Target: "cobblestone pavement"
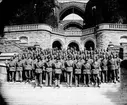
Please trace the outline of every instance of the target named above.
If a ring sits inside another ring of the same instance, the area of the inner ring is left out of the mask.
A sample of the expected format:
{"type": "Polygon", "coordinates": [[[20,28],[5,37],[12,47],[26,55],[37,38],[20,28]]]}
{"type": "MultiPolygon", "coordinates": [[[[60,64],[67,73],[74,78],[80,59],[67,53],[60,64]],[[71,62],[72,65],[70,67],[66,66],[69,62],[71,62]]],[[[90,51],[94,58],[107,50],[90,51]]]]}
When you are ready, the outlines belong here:
{"type": "Polygon", "coordinates": [[[21,83],[10,83],[4,82],[6,83],[3,83],[1,90],[3,96],[9,104],[10,105],[127,105],[127,100],[121,101],[119,89],[120,84],[118,83],[115,84],[111,83],[105,84],[101,84],[101,86],[100,88],[96,87],[67,87],[69,88],[61,86],[60,88],[46,87],[41,87],[43,88],[37,87],[35,88],[29,84],[21,83]]]}

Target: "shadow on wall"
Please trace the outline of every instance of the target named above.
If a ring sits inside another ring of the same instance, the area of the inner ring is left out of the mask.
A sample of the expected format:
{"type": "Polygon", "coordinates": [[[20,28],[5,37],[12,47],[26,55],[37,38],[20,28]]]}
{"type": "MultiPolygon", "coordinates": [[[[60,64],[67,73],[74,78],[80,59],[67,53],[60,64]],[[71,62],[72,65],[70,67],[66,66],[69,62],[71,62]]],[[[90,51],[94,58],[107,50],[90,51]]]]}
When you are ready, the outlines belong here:
{"type": "Polygon", "coordinates": [[[1,90],[2,84],[0,81],[0,105],[8,105],[5,98],[3,97],[2,92],[2,88],[1,90]]]}
{"type": "Polygon", "coordinates": [[[121,80],[120,83],[120,88],[119,86],[115,92],[113,91],[109,91],[104,94],[108,99],[111,99],[109,100],[115,104],[112,105],[127,105],[127,71],[126,73],[127,69],[127,60],[125,60],[121,62],[120,67],[121,68],[120,72],[122,73],[120,73],[121,77],[120,75],[121,80]],[[125,71],[124,73],[122,72],[125,71]]]}

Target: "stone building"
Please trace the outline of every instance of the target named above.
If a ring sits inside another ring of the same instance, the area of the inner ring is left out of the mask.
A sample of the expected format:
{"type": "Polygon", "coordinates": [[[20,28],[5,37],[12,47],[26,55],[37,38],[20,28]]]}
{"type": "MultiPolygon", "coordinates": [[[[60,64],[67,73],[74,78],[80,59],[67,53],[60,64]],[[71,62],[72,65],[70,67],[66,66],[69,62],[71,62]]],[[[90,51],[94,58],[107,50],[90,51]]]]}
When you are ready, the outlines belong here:
{"type": "Polygon", "coordinates": [[[58,28],[54,28],[46,24],[32,24],[22,25],[6,26],[4,29],[4,36],[6,40],[13,41],[21,45],[26,46],[34,46],[35,44],[39,44],[43,49],[48,48],[55,48],[55,47],[67,49],[69,47],[75,47],[82,50],[83,50],[85,46],[88,50],[91,46],[94,50],[96,48],[100,48],[107,49],[107,48],[110,42],[111,43],[118,46],[121,44],[122,44],[126,45],[127,41],[127,25],[125,24],[111,24],[109,23],[99,24],[95,27],[92,27],[87,29],[83,29],[83,25],[85,24],[83,20],[64,20],[64,18],[70,14],[76,14],[83,18],[85,11],[85,7],[88,1],[89,0],[80,0],[76,1],[72,0],[59,0],[55,2],[59,5],[59,8],[54,8],[54,14],[57,16],[58,28]]]}

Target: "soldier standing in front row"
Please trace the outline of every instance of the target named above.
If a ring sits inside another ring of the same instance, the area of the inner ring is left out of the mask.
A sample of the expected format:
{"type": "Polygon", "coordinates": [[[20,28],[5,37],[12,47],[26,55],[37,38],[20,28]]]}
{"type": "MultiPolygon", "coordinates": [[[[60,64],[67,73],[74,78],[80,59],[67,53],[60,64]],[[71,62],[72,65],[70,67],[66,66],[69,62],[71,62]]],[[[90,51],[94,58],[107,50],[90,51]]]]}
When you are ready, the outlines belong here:
{"type": "Polygon", "coordinates": [[[42,87],[42,74],[43,70],[42,72],[43,68],[43,64],[41,60],[42,59],[37,59],[37,61],[35,65],[34,64],[35,68],[35,78],[36,84],[34,85],[41,87],[42,87]]]}
{"type": "Polygon", "coordinates": [[[23,80],[23,74],[22,76],[23,72],[23,59],[19,58],[18,59],[16,63],[16,71],[18,74],[18,79],[21,83],[23,80]]]}
{"type": "Polygon", "coordinates": [[[99,84],[100,80],[98,79],[100,79],[99,74],[99,70],[100,66],[99,68],[100,65],[98,61],[98,60],[97,56],[96,58],[94,58],[92,65],[92,73],[94,82],[94,86],[96,86],[96,83],[98,87],[100,87],[99,84]]]}
{"type": "Polygon", "coordinates": [[[62,64],[58,58],[57,57],[55,64],[54,63],[55,69],[55,87],[60,87],[60,80],[62,72],[61,68],[62,70],[62,64]]]}
{"type": "Polygon", "coordinates": [[[72,87],[72,83],[73,69],[73,65],[74,67],[72,59],[70,58],[69,57],[65,63],[66,70],[67,76],[67,85],[70,87],[72,87]]]}
{"type": "Polygon", "coordinates": [[[74,73],[75,71],[75,83],[76,87],[80,87],[79,86],[81,75],[82,71],[81,73],[82,65],[82,63],[79,57],[77,61],[74,65],[76,66],[74,66],[75,70],[74,73]]]}
{"type": "Polygon", "coordinates": [[[82,66],[83,75],[84,79],[84,85],[87,85],[89,88],[90,83],[91,69],[91,65],[88,61],[87,58],[86,61],[82,66]]]}
{"type": "Polygon", "coordinates": [[[52,81],[53,67],[53,63],[51,58],[48,58],[48,60],[45,64],[46,72],[46,86],[52,86],[52,81]]]}
{"type": "Polygon", "coordinates": [[[102,80],[101,82],[107,83],[108,81],[108,69],[107,65],[108,61],[106,56],[103,56],[101,63],[101,65],[102,73],[101,71],[102,75],[101,73],[102,78],[101,76],[102,80]]]}
{"type": "Polygon", "coordinates": [[[9,67],[10,79],[8,80],[15,82],[15,81],[16,77],[15,79],[16,73],[16,66],[15,59],[13,58],[11,58],[9,63],[9,67]]]}

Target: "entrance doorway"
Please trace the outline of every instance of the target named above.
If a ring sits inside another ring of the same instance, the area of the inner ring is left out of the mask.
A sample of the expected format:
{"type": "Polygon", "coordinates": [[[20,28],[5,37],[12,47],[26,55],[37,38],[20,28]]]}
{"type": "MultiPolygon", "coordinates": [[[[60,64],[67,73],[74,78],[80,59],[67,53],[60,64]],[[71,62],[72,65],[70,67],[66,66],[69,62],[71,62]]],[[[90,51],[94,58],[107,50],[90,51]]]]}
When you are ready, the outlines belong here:
{"type": "Polygon", "coordinates": [[[86,50],[90,50],[91,47],[93,51],[95,49],[95,45],[93,41],[90,40],[86,42],[85,45],[86,50]]]}
{"type": "Polygon", "coordinates": [[[78,51],[79,51],[79,47],[77,43],[73,42],[71,42],[68,46],[68,48],[72,48],[78,51]]]}
{"type": "Polygon", "coordinates": [[[58,48],[56,49],[61,50],[62,48],[62,43],[61,45],[60,41],[54,41],[52,45],[52,48],[58,48]]]}

